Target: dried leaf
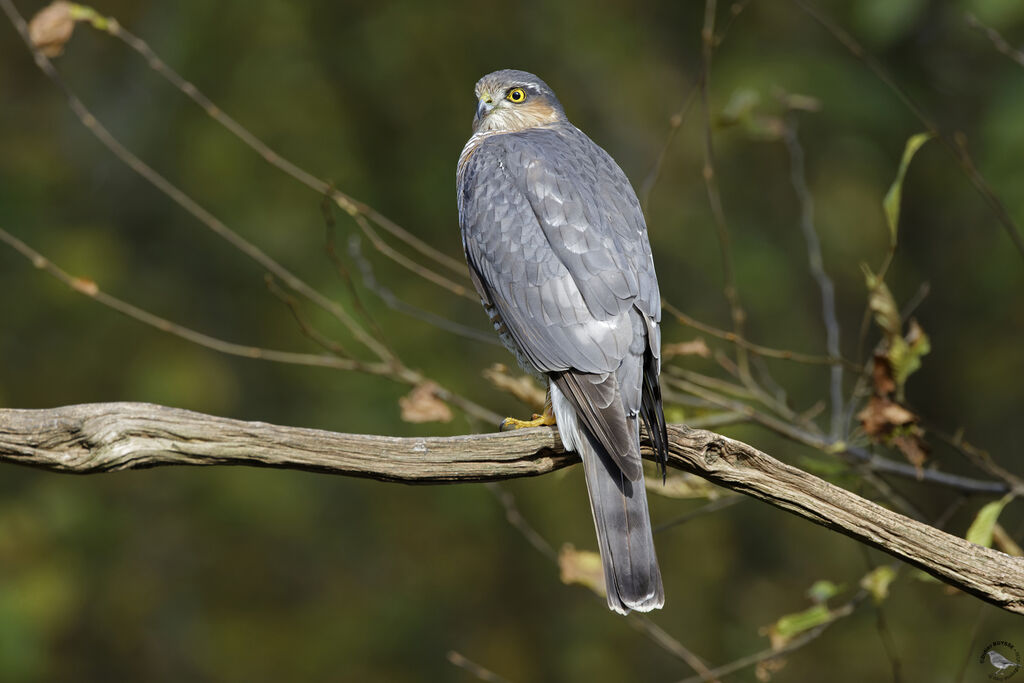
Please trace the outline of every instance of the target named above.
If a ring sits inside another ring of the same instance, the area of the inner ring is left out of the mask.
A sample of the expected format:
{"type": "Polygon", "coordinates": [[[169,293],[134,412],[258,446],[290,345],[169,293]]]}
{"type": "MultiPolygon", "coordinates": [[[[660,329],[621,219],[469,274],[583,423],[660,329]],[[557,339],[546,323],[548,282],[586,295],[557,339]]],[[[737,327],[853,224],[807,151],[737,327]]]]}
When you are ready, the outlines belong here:
{"type": "Polygon", "coordinates": [[[920,476],[930,448],[924,440],[924,431],[917,423],[918,417],[901,405],[886,397],[872,396],[869,400],[867,406],[856,415],[865,433],[875,441],[888,444],[900,450],[909,462],[916,467],[920,476]]]}
{"type": "Polygon", "coordinates": [[[875,437],[889,436],[895,428],[911,424],[916,420],[916,416],[910,411],[889,399],[872,395],[866,407],[859,412],[857,416],[860,421],[865,432],[868,436],[875,437]]]}
{"type": "Polygon", "coordinates": [[[30,21],[28,26],[30,39],[33,46],[38,49],[47,57],[56,57],[62,54],[65,45],[71,38],[74,28],[75,21],[72,15],[72,3],[61,0],[52,3],[35,14],[30,21]]]}
{"type": "Polygon", "coordinates": [[[546,390],[538,385],[537,381],[533,377],[526,375],[513,376],[504,364],[497,363],[482,372],[485,379],[491,382],[495,387],[512,395],[534,410],[540,411],[544,409],[546,401],[546,390]]]}
{"type": "Polygon", "coordinates": [[[890,566],[886,565],[882,565],[865,575],[860,582],[860,586],[870,592],[876,604],[880,604],[887,598],[890,585],[896,576],[895,570],[890,566]]]}
{"type": "Polygon", "coordinates": [[[874,359],[872,373],[873,386],[875,395],[885,397],[891,395],[896,389],[896,384],[892,374],[892,367],[887,356],[883,353],[876,353],[874,359]]]}
{"type": "Polygon", "coordinates": [[[561,581],[566,584],[578,583],[585,586],[602,596],[606,596],[606,591],[603,567],[599,554],[595,552],[578,550],[571,544],[566,544],[560,549],[558,560],[561,581]]]}
{"type": "Polygon", "coordinates": [[[689,341],[674,343],[663,345],[662,349],[663,359],[668,359],[677,356],[684,356],[695,355],[704,358],[711,358],[711,352],[704,339],[699,337],[689,341]]]}
{"type": "Polygon", "coordinates": [[[806,631],[828,622],[832,617],[831,611],[823,604],[818,604],[804,611],[782,616],[776,622],[765,629],[762,629],[762,633],[767,633],[773,650],[778,650],[786,646],[792,638],[806,631]]]}
{"type": "Polygon", "coordinates": [[[909,138],[906,144],[899,168],[895,179],[883,200],[883,206],[890,234],[890,246],[895,247],[898,240],[898,227],[901,204],[902,188],[906,172],[914,156],[923,144],[933,137],[933,133],[920,133],[909,138]]]}
{"type": "Polygon", "coordinates": [[[965,537],[967,541],[986,547],[992,547],[994,527],[1000,514],[1005,506],[1013,499],[1012,495],[1008,494],[1001,499],[988,503],[980,509],[967,531],[965,537]]]}
{"type": "Polygon", "coordinates": [[[670,498],[683,499],[705,498],[711,500],[719,498],[722,494],[720,489],[704,479],[688,473],[673,473],[666,476],[664,484],[655,477],[645,477],[645,486],[648,491],[670,498]]]}
{"type": "MultiPolygon", "coordinates": [[[[895,384],[895,390],[898,398],[902,400],[906,381],[911,374],[920,368],[922,357],[930,352],[930,341],[916,320],[911,320],[906,337],[902,336],[902,321],[897,304],[886,283],[873,273],[867,265],[861,264],[869,294],[869,307],[873,314],[876,322],[884,333],[885,343],[884,358],[888,361],[891,379],[895,384]]],[[[877,392],[884,396],[892,392],[877,392]]],[[[878,359],[876,355],[876,373],[878,359]]],[[[879,382],[876,375],[876,387],[879,382]]]]}
{"type": "Polygon", "coordinates": [[[448,405],[438,398],[435,393],[437,387],[436,383],[426,382],[416,386],[409,394],[398,399],[401,410],[401,418],[406,421],[414,423],[435,422],[449,422],[453,416],[452,412],[448,405]]]}
{"type": "Polygon", "coordinates": [[[889,443],[897,448],[912,465],[916,468],[919,480],[923,472],[923,466],[927,459],[929,449],[923,438],[923,431],[918,425],[913,425],[891,436],[889,443]]]}

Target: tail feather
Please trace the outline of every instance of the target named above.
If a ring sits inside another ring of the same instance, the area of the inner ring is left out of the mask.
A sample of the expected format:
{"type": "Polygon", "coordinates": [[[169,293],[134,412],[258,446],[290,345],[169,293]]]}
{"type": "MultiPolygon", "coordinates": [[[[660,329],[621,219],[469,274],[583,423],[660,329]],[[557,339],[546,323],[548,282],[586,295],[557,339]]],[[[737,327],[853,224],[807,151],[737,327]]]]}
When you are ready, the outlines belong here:
{"type": "Polygon", "coordinates": [[[605,578],[608,606],[615,611],[624,614],[632,610],[645,612],[662,607],[664,603],[664,590],[655,552],[643,478],[630,482],[594,439],[586,438],[590,442],[581,451],[605,578]]]}
{"type": "Polygon", "coordinates": [[[635,434],[629,449],[639,466],[635,479],[628,476],[579,417],[571,400],[560,391],[559,384],[553,381],[551,385],[551,397],[560,435],[566,448],[577,452],[582,457],[589,496],[604,571],[608,605],[614,611],[625,614],[632,610],[645,612],[664,606],[664,590],[655,552],[642,469],[639,465],[639,435],[635,434]]]}

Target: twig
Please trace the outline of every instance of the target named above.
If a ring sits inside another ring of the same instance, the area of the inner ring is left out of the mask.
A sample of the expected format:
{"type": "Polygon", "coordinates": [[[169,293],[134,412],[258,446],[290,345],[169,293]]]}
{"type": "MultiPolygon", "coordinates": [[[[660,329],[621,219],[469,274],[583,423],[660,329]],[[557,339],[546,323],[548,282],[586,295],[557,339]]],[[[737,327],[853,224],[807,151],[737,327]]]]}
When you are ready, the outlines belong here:
{"type": "Polygon", "coordinates": [[[117,38],[139,54],[151,69],[203,109],[205,113],[252,149],[269,163],[319,194],[328,196],[342,209],[351,216],[364,215],[394,236],[429,258],[458,274],[467,276],[466,264],[441,252],[368,206],[335,188],[329,183],[311,174],[271,149],[247,129],[217,106],[194,85],[165,63],[150,47],[147,43],[124,28],[115,18],[103,16],[94,12],[85,18],[93,28],[117,38]]]}
{"type": "Polygon", "coordinates": [[[653,533],[658,533],[683,524],[703,516],[725,509],[745,500],[743,497],[729,495],[712,501],[696,509],[672,519],[667,522],[658,525],[653,528],[653,533]]]}
{"type": "MultiPolygon", "coordinates": [[[[734,273],[731,249],[731,242],[716,176],[709,88],[711,62],[714,44],[714,29],[717,6],[716,0],[706,0],[702,33],[702,77],[700,83],[701,100],[704,123],[704,164],[702,172],[719,242],[724,284],[724,294],[729,306],[734,331],[737,337],[744,337],[745,314],[740,301],[734,273]]],[[[737,344],[737,363],[743,383],[754,384],[749,372],[746,348],[737,344]]]]}
{"type": "Polygon", "coordinates": [[[696,679],[708,683],[718,683],[718,679],[709,669],[702,659],[683,645],[651,620],[648,616],[636,613],[631,613],[627,621],[631,626],[648,636],[664,649],[685,663],[696,672],[696,679]]]}
{"type": "Polygon", "coordinates": [[[761,356],[815,365],[837,365],[855,373],[860,374],[864,372],[862,367],[841,357],[820,356],[793,351],[773,348],[754,343],[732,332],[719,329],[705,323],[701,322],[686,314],[668,301],[663,300],[662,305],[664,310],[668,312],[682,324],[723,340],[733,343],[761,356]]]}
{"type": "Polygon", "coordinates": [[[363,286],[374,293],[391,309],[417,319],[445,331],[464,338],[491,345],[502,346],[499,338],[492,332],[486,333],[440,316],[434,313],[412,305],[401,299],[385,286],[377,281],[371,264],[362,254],[359,237],[354,234],[350,236],[348,251],[350,256],[356,263],[361,275],[363,286]]]}
{"type": "Polygon", "coordinates": [[[1005,230],[1019,253],[1024,257],[1024,240],[1021,236],[1019,228],[1000,199],[974,165],[962,135],[958,135],[953,138],[939,130],[938,126],[917,106],[909,96],[889,75],[877,60],[867,53],[859,43],[807,0],[791,0],[801,9],[821,25],[857,59],[866,65],[894,94],[928,130],[939,138],[956,159],[960,167],[976,190],[982,197],[1005,230]]]}
{"type": "Polygon", "coordinates": [[[129,150],[105,128],[63,80],[49,59],[32,45],[25,22],[10,0],[0,0],[0,6],[12,22],[33,56],[38,67],[63,93],[69,106],[85,127],[123,163],[181,207],[205,226],[286,284],[338,319],[360,342],[382,360],[391,358],[387,349],[371,336],[339,305],[316,290],[213,215],[183,191],[129,150]]]}
{"type": "MultiPolygon", "coordinates": [[[[308,470],[410,483],[443,483],[496,480],[541,474],[579,462],[575,455],[565,453],[553,428],[522,429],[515,432],[441,438],[402,438],[345,434],[227,419],[169,407],[132,403],[78,405],[45,410],[0,409],[0,461],[81,474],[170,465],[245,465],[308,470]]],[[[974,544],[887,509],[796,468],[784,464],[750,446],[714,433],[669,425],[669,463],[731,490],[751,496],[883,551],[985,601],[1012,612],[1024,614],[1024,559],[974,544]]],[[[645,438],[645,457],[655,458],[645,438]]]]}
{"type": "Polygon", "coordinates": [[[488,482],[486,487],[502,505],[505,511],[506,520],[523,535],[526,540],[539,552],[554,563],[558,564],[558,554],[550,544],[527,522],[518,509],[513,494],[505,489],[499,484],[495,482],[488,482]]]}
{"type": "MultiPolygon", "coordinates": [[[[704,662],[691,651],[645,616],[633,613],[629,615],[628,624],[642,633],[667,652],[683,661],[706,680],[713,681],[704,662]]],[[[558,554],[547,540],[532,527],[521,514],[512,494],[497,483],[493,482],[485,484],[505,509],[507,521],[523,535],[527,542],[558,567],[559,562],[558,554]]],[[[604,602],[597,594],[593,596],[604,602]]]]}
{"type": "MultiPolygon", "coordinates": [[[[814,225],[813,200],[806,181],[803,149],[797,136],[795,120],[791,120],[784,128],[783,139],[789,153],[791,181],[800,207],[800,227],[806,242],[810,269],[821,293],[822,314],[826,332],[826,346],[829,357],[840,358],[840,330],[836,310],[834,286],[824,268],[820,242],[814,225]]],[[[842,390],[843,374],[841,366],[833,365],[830,370],[829,390],[831,407],[831,437],[836,440],[843,436],[843,397],[842,390]]]]}
{"type": "Polygon", "coordinates": [[[463,669],[474,675],[477,679],[491,683],[509,683],[508,680],[496,674],[467,658],[457,651],[453,650],[448,652],[446,656],[448,661],[455,666],[463,669]]]}
{"type": "MultiPolygon", "coordinates": [[[[356,371],[388,378],[394,381],[415,386],[427,381],[423,375],[400,364],[395,358],[390,362],[369,362],[342,357],[281,351],[226,342],[171,322],[104,292],[91,280],[72,276],[4,229],[0,228],[0,241],[12,247],[38,268],[67,285],[76,292],[142,323],[212,350],[232,355],[255,359],[356,371]]],[[[486,408],[439,385],[433,391],[438,397],[457,406],[469,415],[490,424],[498,424],[503,418],[486,408]]]]}
{"type": "MultiPolygon", "coordinates": [[[[649,205],[650,195],[660,176],[665,160],[677,134],[690,110],[696,95],[702,87],[705,73],[702,69],[693,81],[681,107],[669,119],[669,131],[656,160],[654,165],[641,184],[640,195],[642,211],[646,214],[649,205]]],[[[712,51],[720,45],[735,21],[751,0],[741,0],[733,3],[730,9],[730,17],[725,26],[715,38],[711,47],[712,51]]]]}
{"type": "Polygon", "coordinates": [[[854,445],[841,441],[832,441],[821,435],[813,434],[755,409],[751,406],[721,396],[709,391],[698,385],[674,378],[670,375],[662,379],[669,385],[674,385],[703,399],[709,403],[747,416],[750,420],[794,441],[827,453],[841,455],[880,474],[888,474],[942,486],[966,493],[989,495],[1001,495],[1013,490],[1019,495],[1024,495],[1024,487],[1013,486],[1005,482],[980,480],[931,469],[920,470],[905,462],[891,460],[854,445]]]}
{"type": "MultiPolygon", "coordinates": [[[[728,664],[712,669],[711,674],[717,677],[724,676],[757,664],[763,661],[775,658],[792,652],[806,645],[819,637],[829,626],[853,613],[855,609],[864,599],[867,595],[866,591],[861,591],[848,603],[832,611],[832,617],[826,622],[795,637],[784,646],[778,649],[769,648],[748,656],[736,660],[728,664]]],[[[701,677],[690,677],[678,683],[700,683],[701,677]]]]}
{"type": "Polygon", "coordinates": [[[65,284],[74,291],[146,325],[209,349],[230,355],[248,358],[301,365],[331,368],[341,370],[355,370],[376,375],[391,375],[391,367],[382,363],[369,363],[343,357],[282,351],[224,341],[169,321],[104,292],[91,280],[72,276],[4,229],[0,227],[0,241],[10,246],[32,262],[33,266],[44,271],[65,284]]]}
{"type": "Polygon", "coordinates": [[[1024,67],[1024,52],[1014,48],[1003,37],[999,32],[980,21],[973,13],[966,13],[965,18],[969,26],[978,30],[984,34],[992,43],[995,48],[1000,52],[1011,59],[1019,65],[1024,67]]]}

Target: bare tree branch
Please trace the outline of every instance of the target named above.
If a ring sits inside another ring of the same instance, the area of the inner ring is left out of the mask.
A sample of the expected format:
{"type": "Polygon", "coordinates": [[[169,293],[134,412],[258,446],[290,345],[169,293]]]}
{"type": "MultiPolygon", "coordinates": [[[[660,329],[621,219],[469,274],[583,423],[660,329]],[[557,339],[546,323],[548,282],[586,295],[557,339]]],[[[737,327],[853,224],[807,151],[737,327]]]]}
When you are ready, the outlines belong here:
{"type": "MultiPolygon", "coordinates": [[[[39,410],[0,409],[0,460],[61,472],[94,473],[168,465],[248,465],[310,470],[408,483],[439,483],[494,480],[542,474],[577,462],[576,456],[564,453],[555,429],[543,428],[506,433],[430,438],[406,438],[345,434],[221,418],[180,409],[141,403],[98,403],[39,410]]],[[[889,510],[798,469],[786,465],[748,445],[711,432],[670,425],[670,464],[699,475],[718,485],[761,500],[881,550],[987,602],[1024,615],[1024,560],[975,544],[889,510]]]]}

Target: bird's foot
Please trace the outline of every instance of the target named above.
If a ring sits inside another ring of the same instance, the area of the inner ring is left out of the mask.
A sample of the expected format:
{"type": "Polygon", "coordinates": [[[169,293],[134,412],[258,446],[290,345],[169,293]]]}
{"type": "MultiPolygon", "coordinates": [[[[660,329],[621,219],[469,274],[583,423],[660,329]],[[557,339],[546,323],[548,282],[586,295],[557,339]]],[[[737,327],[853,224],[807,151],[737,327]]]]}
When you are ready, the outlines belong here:
{"type": "Polygon", "coordinates": [[[499,426],[499,431],[509,431],[517,429],[547,426],[554,426],[556,423],[555,417],[550,408],[545,408],[544,414],[533,414],[533,419],[529,420],[522,420],[510,417],[503,420],[499,426]]]}

